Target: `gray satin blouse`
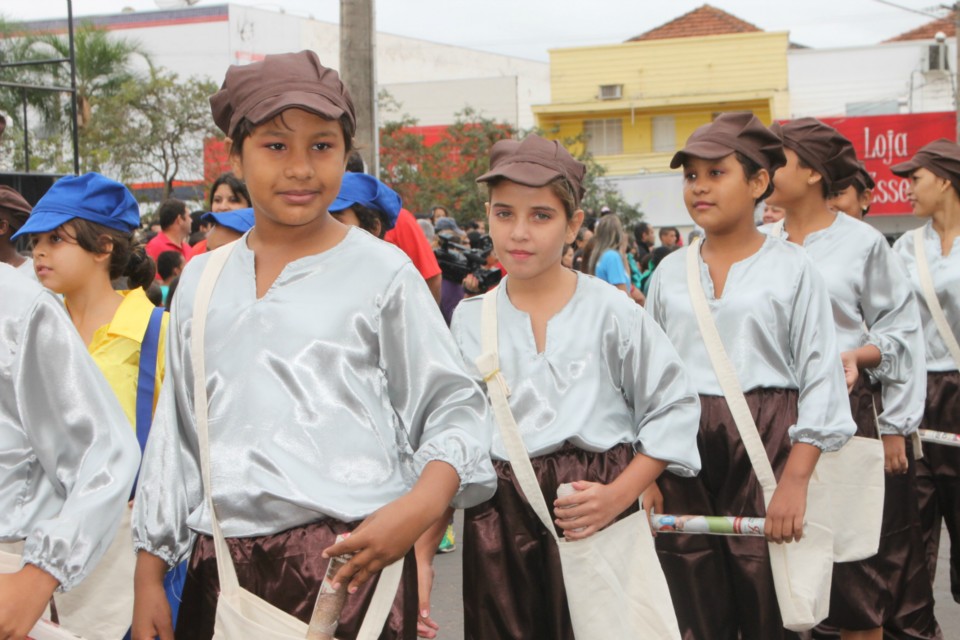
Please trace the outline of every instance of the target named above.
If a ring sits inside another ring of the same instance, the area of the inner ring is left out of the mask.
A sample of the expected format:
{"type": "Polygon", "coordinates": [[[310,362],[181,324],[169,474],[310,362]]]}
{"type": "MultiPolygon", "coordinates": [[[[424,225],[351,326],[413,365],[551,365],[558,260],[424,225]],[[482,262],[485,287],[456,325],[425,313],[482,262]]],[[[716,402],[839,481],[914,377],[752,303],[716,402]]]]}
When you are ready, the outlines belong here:
{"type": "MultiPolygon", "coordinates": [[[[883,235],[871,226],[844,214],[837,214],[833,225],[806,236],[803,246],[827,283],[841,353],[871,343],[881,352],[881,364],[867,372],[883,384],[883,411],[879,417],[879,429],[882,434],[908,434],[916,429],[922,417],[925,392],[925,377],[913,374],[923,370],[922,336],[918,306],[912,294],[903,262],[892,251],[883,235]]],[[[784,230],[783,239],[789,236],[784,230]]]]}
{"type": "MultiPolygon", "coordinates": [[[[708,265],[699,257],[700,277],[717,328],[744,392],[760,388],[799,389],[798,423],[788,430],[792,441],[814,445],[825,451],[838,450],[855,432],[832,320],[829,297],[822,279],[801,248],[768,237],[757,253],[731,266],[721,298],[716,298],[708,265]]],[[[647,297],[647,308],[676,347],[699,393],[706,396],[723,395],[701,335],[687,285],[686,252],[685,248],[665,257],[654,273],[647,297]]]]}
{"type": "MultiPolygon", "coordinates": [[[[925,248],[935,292],[955,336],[960,337],[960,238],[955,239],[949,255],[943,256],[940,235],[932,228],[932,222],[928,221],[924,227],[925,248]]],[[[900,237],[894,245],[894,249],[906,264],[912,288],[918,301],[923,330],[926,358],[926,370],[933,372],[955,371],[958,367],[941,337],[932,318],[921,288],[914,253],[914,241],[912,233],[908,232],[900,237]]]]}
{"type": "MultiPolygon", "coordinates": [[[[545,351],[538,354],[529,315],[513,306],[507,293],[507,277],[498,288],[498,331],[501,368],[511,391],[509,402],[531,458],[554,452],[567,442],[585,450],[602,452],[622,443],[632,443],[636,451],[668,463],[668,469],[678,475],[693,476],[701,469],[696,441],[699,418],[699,400],[680,359],[665,335],[643,309],[618,289],[594,277],[579,273],[574,297],[548,322],[545,351]]],[[[479,380],[481,374],[473,362],[481,352],[481,318],[482,296],[462,301],[455,312],[451,328],[470,373],[479,380]]],[[[500,461],[508,459],[498,430],[494,430],[492,456],[500,461]]]]}
{"type": "Polygon", "coordinates": [[[0,464],[0,542],[24,541],[23,561],[37,566],[56,578],[64,591],[74,587],[90,573],[113,540],[129,495],[140,459],[138,444],[119,402],[83,344],[62,304],[37,282],[0,263],[0,464]]]}
{"type": "MultiPolygon", "coordinates": [[[[226,264],[211,299],[205,338],[213,494],[219,520],[227,538],[267,535],[329,517],[348,522],[360,520],[410,490],[426,463],[437,459],[453,466],[462,481],[454,505],[468,507],[490,498],[496,482],[488,451],[492,426],[484,393],[463,370],[458,351],[421,276],[400,250],[354,227],[335,248],[288,264],[261,300],[256,298],[254,255],[242,237],[226,264]]],[[[207,256],[197,256],[184,271],[174,300],[168,337],[167,373],[150,435],[133,513],[134,545],[173,563],[189,552],[194,531],[210,534],[210,517],[203,497],[193,403],[193,379],[190,341],[194,295],[207,256]]]]}

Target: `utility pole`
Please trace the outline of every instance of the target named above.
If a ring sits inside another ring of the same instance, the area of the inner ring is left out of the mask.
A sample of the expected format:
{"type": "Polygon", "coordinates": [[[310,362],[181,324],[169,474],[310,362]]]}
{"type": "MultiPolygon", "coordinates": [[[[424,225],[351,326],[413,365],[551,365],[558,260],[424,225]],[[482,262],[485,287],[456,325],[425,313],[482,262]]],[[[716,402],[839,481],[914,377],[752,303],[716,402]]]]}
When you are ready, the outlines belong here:
{"type": "Polygon", "coordinates": [[[357,129],[355,140],[368,172],[377,178],[379,171],[379,140],[377,120],[376,89],[376,66],[374,0],[340,0],[340,72],[343,80],[351,94],[356,111],[357,129]]]}

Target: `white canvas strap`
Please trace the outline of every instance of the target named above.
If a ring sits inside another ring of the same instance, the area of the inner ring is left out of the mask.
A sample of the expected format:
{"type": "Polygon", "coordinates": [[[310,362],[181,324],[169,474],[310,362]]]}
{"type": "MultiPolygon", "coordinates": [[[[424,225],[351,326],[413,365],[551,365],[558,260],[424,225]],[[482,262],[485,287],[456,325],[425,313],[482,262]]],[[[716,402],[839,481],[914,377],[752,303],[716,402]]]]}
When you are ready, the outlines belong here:
{"type": "Polygon", "coordinates": [[[782,219],[772,224],[770,236],[777,238],[782,238],[784,230],[785,221],[782,219]]]}
{"type": "Polygon", "coordinates": [[[687,249],[687,280],[690,297],[695,312],[702,337],[706,346],[712,365],[750,460],[764,493],[765,504],[768,505],[778,485],[770,462],[745,397],[739,383],[735,369],[726,352],[711,313],[701,280],[699,259],[700,239],[696,238],[687,249]]]}
{"type": "Polygon", "coordinates": [[[948,348],[956,364],[960,369],[960,345],[949,324],[942,307],[936,294],[926,254],[924,226],[913,230],[914,250],[921,287],[927,305],[941,338],[948,348]]]}
{"type": "Polygon", "coordinates": [[[508,399],[510,392],[500,369],[498,350],[498,334],[497,297],[500,287],[496,287],[485,294],[483,299],[481,327],[482,353],[475,362],[487,386],[487,390],[508,458],[515,476],[528,502],[550,533],[558,539],[551,516],[518,427],[509,405],[508,399]]]}
{"type": "MultiPolygon", "coordinates": [[[[206,386],[204,338],[209,305],[216,282],[235,246],[241,239],[212,251],[199,281],[194,301],[191,333],[191,352],[194,380],[194,399],[203,486],[211,521],[221,594],[236,593],[241,587],[224,537],[217,517],[212,494],[208,415],[208,400],[206,386]]],[[[390,611],[402,577],[403,558],[383,569],[357,636],[357,640],[374,640],[379,637],[390,611]]]]}

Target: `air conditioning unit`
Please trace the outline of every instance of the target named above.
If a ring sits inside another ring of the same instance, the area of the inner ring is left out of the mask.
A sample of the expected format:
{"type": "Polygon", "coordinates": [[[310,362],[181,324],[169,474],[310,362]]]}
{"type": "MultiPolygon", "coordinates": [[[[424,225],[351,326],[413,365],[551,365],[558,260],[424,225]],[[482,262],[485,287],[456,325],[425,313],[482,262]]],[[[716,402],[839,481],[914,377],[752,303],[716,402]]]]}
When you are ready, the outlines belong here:
{"type": "Polygon", "coordinates": [[[619,84],[613,84],[609,85],[600,85],[599,90],[599,100],[614,100],[622,98],[622,91],[623,85],[619,84]]]}
{"type": "Polygon", "coordinates": [[[929,46],[928,50],[926,71],[948,71],[950,67],[948,60],[948,48],[945,42],[939,42],[929,46]]]}

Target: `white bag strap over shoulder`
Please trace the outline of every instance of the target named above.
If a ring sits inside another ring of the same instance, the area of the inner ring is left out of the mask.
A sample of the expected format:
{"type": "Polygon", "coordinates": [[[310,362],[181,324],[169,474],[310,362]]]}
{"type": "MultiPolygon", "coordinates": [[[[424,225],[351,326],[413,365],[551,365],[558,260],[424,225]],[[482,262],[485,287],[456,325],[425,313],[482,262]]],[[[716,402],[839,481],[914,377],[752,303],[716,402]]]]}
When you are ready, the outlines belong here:
{"type": "Polygon", "coordinates": [[[513,471],[527,500],[551,535],[558,539],[548,506],[538,483],[534,469],[508,402],[510,392],[500,369],[498,350],[498,333],[497,298],[500,286],[485,293],[483,298],[481,327],[482,353],[475,362],[487,386],[488,392],[502,439],[513,471]]]}
{"type": "Polygon", "coordinates": [[[737,377],[736,371],[726,352],[711,313],[701,280],[699,258],[700,238],[691,243],[687,250],[687,280],[689,292],[702,337],[707,348],[712,365],[750,460],[764,493],[765,504],[768,505],[778,485],[770,462],[737,377]]]}
{"type": "MultiPolygon", "coordinates": [[[[208,415],[208,401],[206,385],[204,340],[209,304],[218,278],[237,243],[245,240],[241,238],[211,252],[210,257],[200,278],[195,296],[191,332],[191,354],[194,379],[194,401],[204,493],[210,515],[220,584],[222,594],[235,593],[241,589],[233,563],[217,517],[212,494],[208,415]]],[[[402,559],[383,569],[357,636],[357,640],[376,640],[380,635],[392,605],[402,577],[403,563],[402,559]]]]}
{"type": "Polygon", "coordinates": [[[914,250],[920,283],[927,305],[941,338],[948,348],[956,364],[960,369],[960,345],[949,324],[942,307],[936,294],[926,254],[924,226],[913,230],[914,250]]]}
{"type": "Polygon", "coordinates": [[[772,224],[770,236],[777,238],[781,238],[783,237],[785,221],[782,219],[772,224]]]}

